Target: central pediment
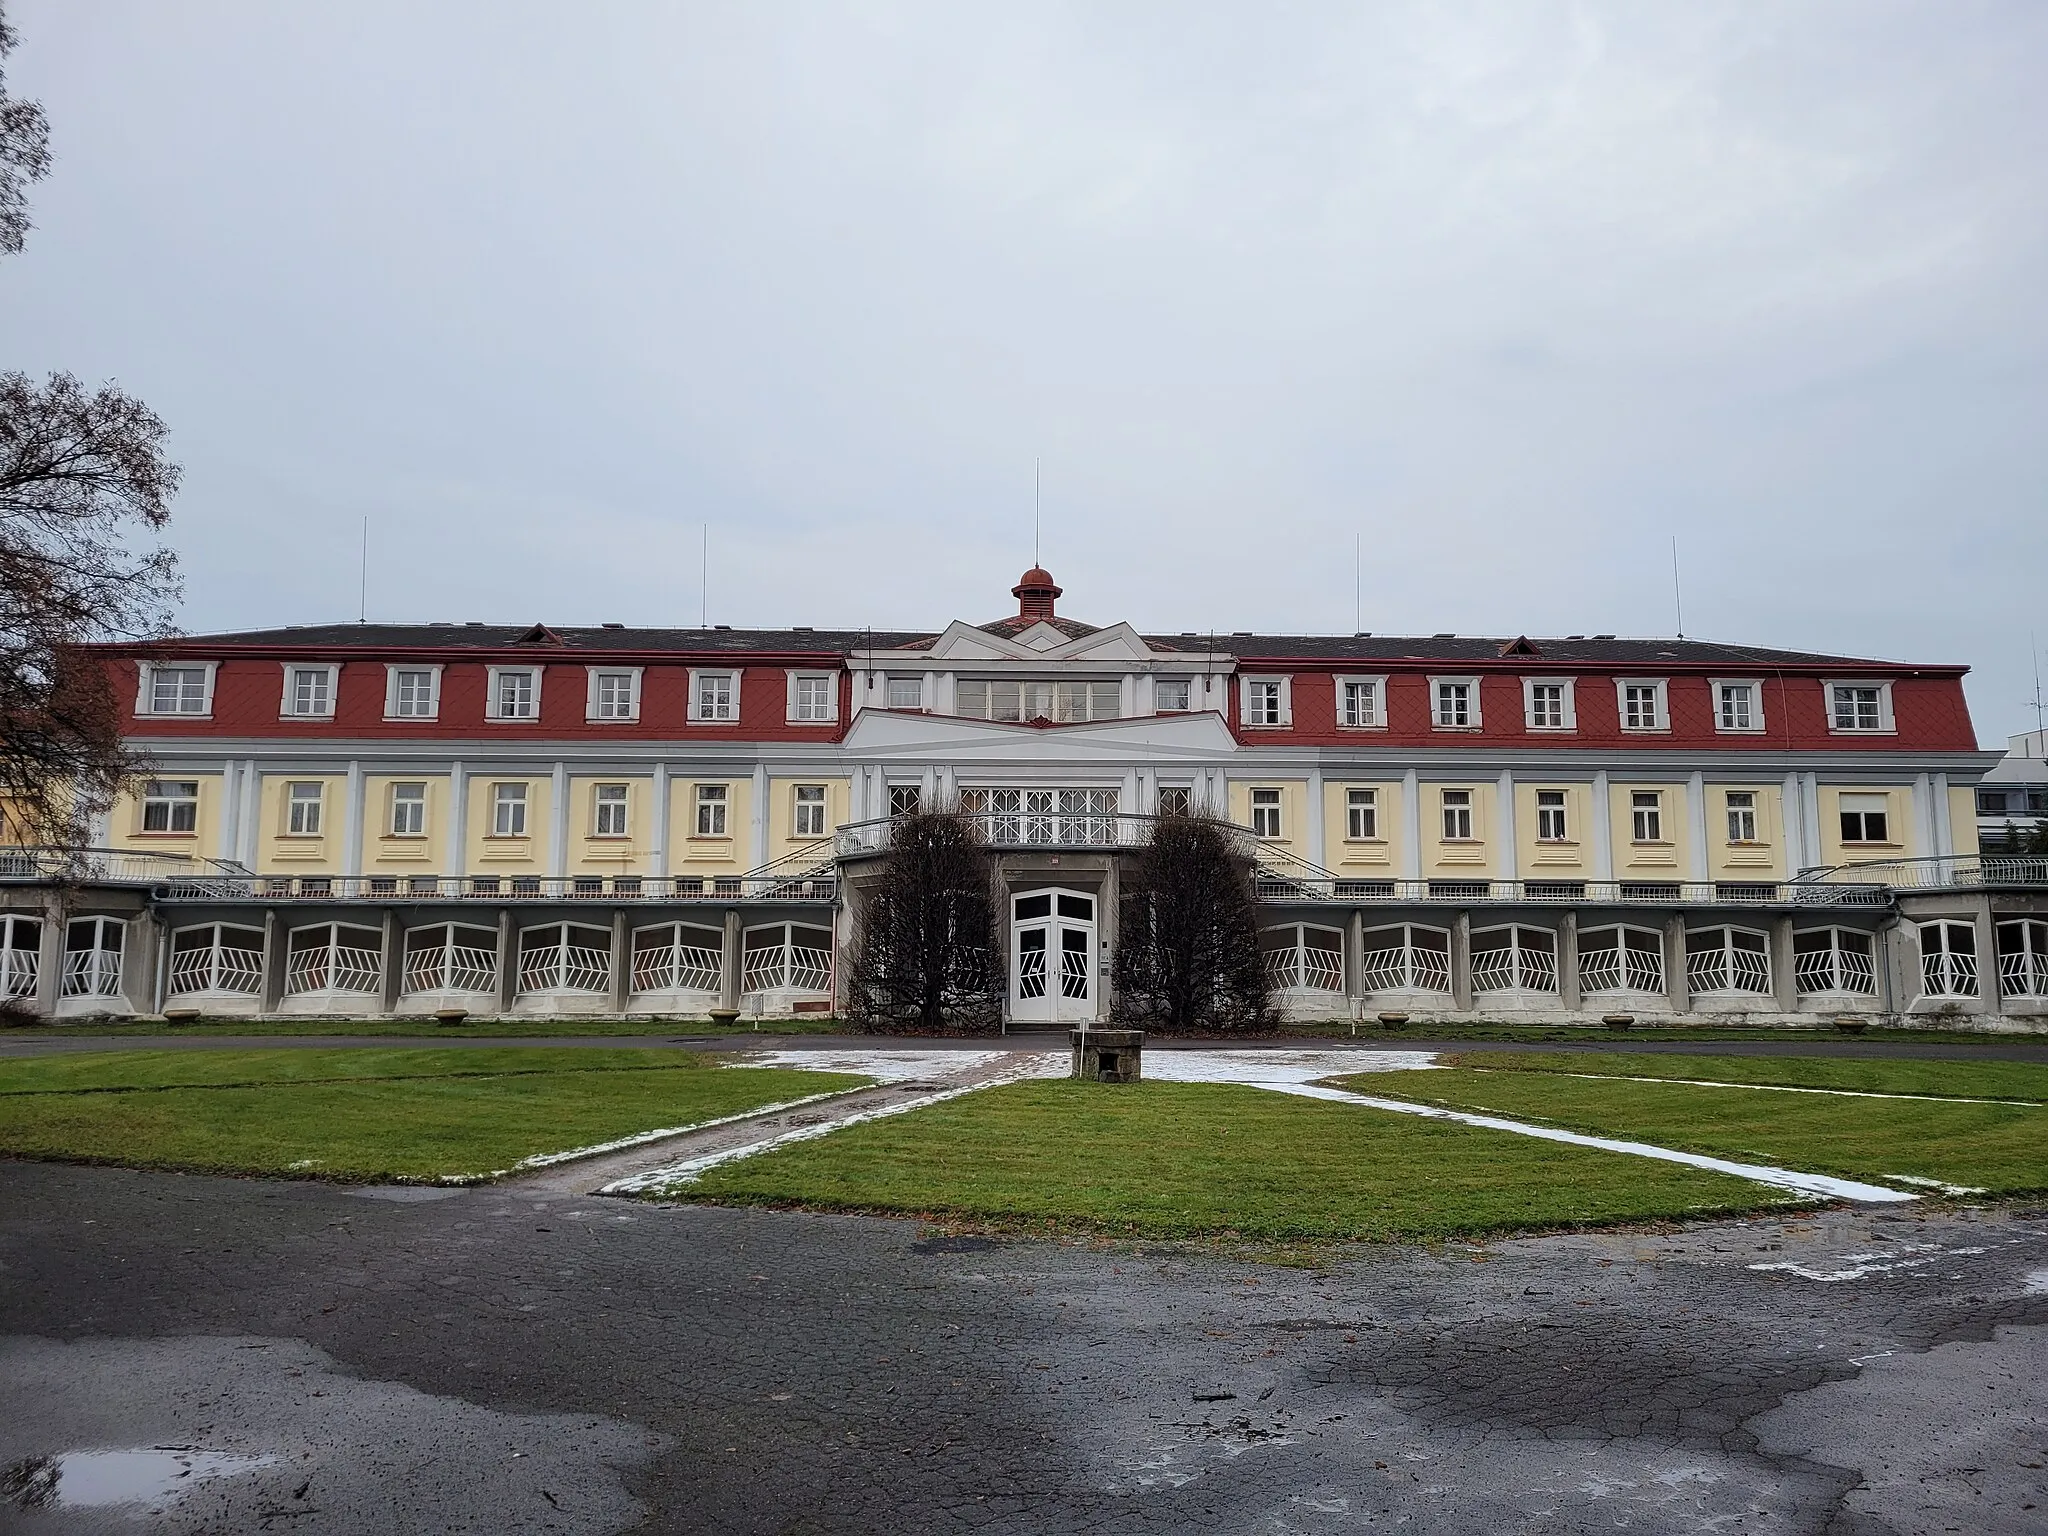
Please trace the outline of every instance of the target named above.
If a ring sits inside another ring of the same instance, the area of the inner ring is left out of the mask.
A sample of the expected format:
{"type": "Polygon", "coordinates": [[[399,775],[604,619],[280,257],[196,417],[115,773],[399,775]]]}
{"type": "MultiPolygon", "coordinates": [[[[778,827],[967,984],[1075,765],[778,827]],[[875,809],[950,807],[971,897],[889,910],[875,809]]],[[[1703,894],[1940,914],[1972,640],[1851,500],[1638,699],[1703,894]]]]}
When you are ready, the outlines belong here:
{"type": "Polygon", "coordinates": [[[857,652],[855,663],[885,666],[897,661],[924,669],[951,670],[962,665],[1063,662],[1081,666],[1152,665],[1163,661],[1181,664],[1206,662],[1210,659],[1184,651],[1154,649],[1127,622],[1073,636],[1051,622],[1033,623],[1013,634],[999,633],[956,620],[927,646],[914,650],[857,652]]]}

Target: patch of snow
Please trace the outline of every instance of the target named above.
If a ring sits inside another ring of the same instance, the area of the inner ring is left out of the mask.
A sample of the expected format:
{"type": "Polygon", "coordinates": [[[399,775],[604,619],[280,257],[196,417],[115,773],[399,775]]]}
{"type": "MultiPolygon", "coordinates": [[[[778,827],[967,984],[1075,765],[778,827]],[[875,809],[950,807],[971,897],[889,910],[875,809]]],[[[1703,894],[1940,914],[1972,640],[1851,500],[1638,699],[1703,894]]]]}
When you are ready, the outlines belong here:
{"type": "Polygon", "coordinates": [[[1367,1051],[1320,1049],[1246,1049],[1180,1050],[1150,1050],[1145,1053],[1142,1072],[1147,1080],[1187,1083],[1216,1083],[1271,1087],[1309,1083],[1328,1077],[1360,1073],[1431,1069],[1439,1066],[1435,1053],[1419,1051],[1367,1051]]]}
{"type": "Polygon", "coordinates": [[[2024,1277],[2022,1289],[2023,1294],[2032,1295],[2048,1294],[2048,1268],[2032,1270],[2024,1277]]]}
{"type": "Polygon", "coordinates": [[[1919,1269],[1955,1256],[1981,1255],[1988,1250],[1980,1247],[1944,1248],[1934,1244],[1898,1244],[1882,1252],[1843,1254],[1829,1262],[1841,1267],[1822,1268],[1791,1261],[1777,1261],[1747,1265],[1752,1271],[1782,1271],[1822,1283],[1834,1283],[1865,1278],[1871,1275],[1919,1269]]]}
{"type": "MultiPolygon", "coordinates": [[[[1832,1089],[1814,1087],[1593,1073],[1553,1073],[1547,1074],[1582,1080],[1629,1082],[1740,1089],[1759,1091],[1934,1102],[1980,1104],[2012,1104],[2018,1107],[2048,1107],[2033,1101],[1960,1097],[1832,1089]]],[[[1505,1070],[1494,1068],[1467,1068],[1476,1072],[1499,1072],[1505,1070]]]]}
{"type": "Polygon", "coordinates": [[[1975,1195],[1988,1193],[1985,1188],[1952,1184],[1924,1177],[1887,1173],[1883,1177],[1894,1182],[1936,1190],[1949,1195],[1975,1195]]]}
{"type": "Polygon", "coordinates": [[[764,1067],[861,1074],[884,1084],[957,1075],[992,1063],[1007,1052],[999,1050],[972,1050],[864,1048],[859,1046],[810,1049],[786,1048],[750,1051],[725,1066],[740,1068],[764,1067]]]}

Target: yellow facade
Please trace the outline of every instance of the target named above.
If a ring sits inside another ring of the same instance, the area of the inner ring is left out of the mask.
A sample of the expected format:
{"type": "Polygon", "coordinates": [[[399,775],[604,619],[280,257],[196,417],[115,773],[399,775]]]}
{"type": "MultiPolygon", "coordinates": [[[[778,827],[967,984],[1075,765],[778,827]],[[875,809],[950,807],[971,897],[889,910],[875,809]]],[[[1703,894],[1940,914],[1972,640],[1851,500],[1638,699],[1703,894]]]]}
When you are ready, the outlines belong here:
{"type": "Polygon", "coordinates": [[[1594,826],[1591,786],[1583,783],[1549,783],[1537,781],[1515,784],[1515,813],[1518,871],[1526,877],[1539,878],[1555,873],[1571,876],[1589,876],[1593,868],[1592,830],[1594,826]],[[1564,796],[1564,837],[1545,838],[1540,797],[1558,793],[1564,796]]]}
{"type": "Polygon", "coordinates": [[[1232,781],[1229,786],[1230,819],[1241,826],[1252,826],[1252,790],[1278,790],[1280,794],[1281,828],[1279,837],[1262,840],[1314,862],[1314,851],[1308,847],[1306,822],[1307,786],[1303,781],[1276,778],[1251,781],[1232,781]]]}
{"type": "Polygon", "coordinates": [[[819,840],[815,835],[798,836],[795,830],[796,812],[796,792],[799,787],[822,786],[825,790],[825,825],[827,834],[851,818],[851,791],[849,781],[818,776],[771,779],[769,795],[769,860],[775,859],[813,845],[819,840]]]}
{"type": "Polygon", "coordinates": [[[553,784],[548,776],[506,774],[477,776],[467,781],[466,870],[458,872],[546,874],[553,784]],[[525,785],[523,832],[497,832],[495,813],[499,785],[525,785]]]}
{"type": "Polygon", "coordinates": [[[1425,876],[1467,877],[1486,872],[1491,860],[1491,841],[1494,835],[1496,784],[1490,779],[1461,782],[1427,783],[1420,785],[1422,829],[1423,872],[1425,876]],[[1455,808],[1445,795],[1468,794],[1471,838],[1447,837],[1446,810],[1455,808]]]}
{"type": "Polygon", "coordinates": [[[1948,791],[1948,804],[1950,827],[1954,853],[1959,856],[1975,856],[1980,850],[1975,793],[1971,788],[1951,786],[1948,791]]]}
{"type": "Polygon", "coordinates": [[[1709,784],[1706,788],[1709,878],[1735,880],[1787,877],[1782,788],[1775,784],[1730,784],[1709,784]],[[1729,796],[1731,791],[1751,795],[1756,834],[1754,840],[1732,841],[1729,796]]]}
{"type": "Polygon", "coordinates": [[[1329,780],[1324,784],[1324,828],[1326,849],[1320,863],[1334,871],[1392,872],[1400,868],[1404,845],[1404,813],[1401,784],[1397,781],[1371,780],[1329,780]],[[1375,837],[1354,840],[1349,834],[1349,790],[1371,789],[1375,796],[1375,837]]]}
{"type": "Polygon", "coordinates": [[[672,779],[670,787],[671,802],[669,850],[670,874],[682,874],[743,872],[749,865],[750,822],[752,789],[751,777],[738,776],[730,778],[672,779]],[[712,804],[699,798],[698,789],[706,785],[724,787],[723,833],[713,830],[720,818],[715,815],[699,816],[712,804]]]}
{"type": "Polygon", "coordinates": [[[1610,784],[1608,813],[1615,878],[1624,880],[1634,878],[1666,881],[1699,878],[1689,867],[1688,845],[1689,806],[1685,785],[1673,783],[1614,783],[1610,784]],[[1637,794],[1657,796],[1654,837],[1637,838],[1637,794]]]}
{"type": "Polygon", "coordinates": [[[1905,786],[1832,786],[1818,785],[1821,861],[1825,865],[1909,857],[1917,852],[1917,830],[1913,825],[1911,790],[1905,786]],[[1842,836],[1842,796],[1846,794],[1861,796],[1884,795],[1887,836],[1883,842],[1844,843],[1842,836]]]}
{"type": "Polygon", "coordinates": [[[154,852],[186,857],[211,856],[217,850],[223,809],[223,779],[220,774],[162,773],[161,778],[196,783],[199,789],[195,830],[187,833],[151,832],[143,831],[144,797],[140,787],[120,794],[111,809],[108,821],[108,839],[111,847],[142,852],[154,852]]]}
{"type": "Polygon", "coordinates": [[[448,778],[422,775],[367,775],[364,782],[363,869],[368,872],[387,871],[421,874],[437,873],[458,874],[462,871],[444,869],[450,801],[448,778]],[[416,835],[394,833],[394,786],[400,784],[424,784],[425,804],[422,832],[416,835]]]}
{"type": "Polygon", "coordinates": [[[259,787],[257,832],[258,868],[289,873],[334,874],[343,869],[346,778],[340,775],[294,774],[262,776],[259,787]],[[307,825],[317,824],[318,831],[292,831],[292,808],[296,793],[317,787],[319,798],[300,802],[309,811],[317,803],[317,816],[308,815],[307,825]]]}

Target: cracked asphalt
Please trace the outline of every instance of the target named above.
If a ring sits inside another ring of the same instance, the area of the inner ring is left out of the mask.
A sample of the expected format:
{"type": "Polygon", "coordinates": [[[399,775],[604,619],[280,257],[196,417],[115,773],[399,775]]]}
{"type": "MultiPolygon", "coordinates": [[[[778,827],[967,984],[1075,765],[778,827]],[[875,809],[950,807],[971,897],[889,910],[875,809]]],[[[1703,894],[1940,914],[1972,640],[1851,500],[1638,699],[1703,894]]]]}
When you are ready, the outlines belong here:
{"type": "Polygon", "coordinates": [[[139,1523],[135,1506],[0,1505],[0,1527],[30,1531],[951,1532],[1350,1531],[2040,1532],[2048,1518],[2048,1208],[1911,1209],[1410,1249],[1346,1249],[1318,1271],[1182,1250],[951,1236],[909,1221],[639,1204],[513,1189],[370,1190],[0,1162],[0,1448],[0,1498],[78,1450],[176,1445],[242,1457],[252,1469],[194,1482],[139,1523]]]}

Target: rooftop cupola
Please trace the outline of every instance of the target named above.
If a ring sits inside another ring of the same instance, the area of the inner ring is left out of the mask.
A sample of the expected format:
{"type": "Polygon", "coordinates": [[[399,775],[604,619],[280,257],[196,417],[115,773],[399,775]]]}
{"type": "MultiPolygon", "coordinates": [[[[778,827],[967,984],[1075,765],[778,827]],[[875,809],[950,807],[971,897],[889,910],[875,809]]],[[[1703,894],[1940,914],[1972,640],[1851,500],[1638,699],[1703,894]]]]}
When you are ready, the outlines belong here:
{"type": "Polygon", "coordinates": [[[1035,565],[1025,573],[1012,593],[1019,601],[1019,618],[1031,620],[1052,619],[1055,614],[1055,600],[1063,593],[1047,570],[1035,565]]]}

